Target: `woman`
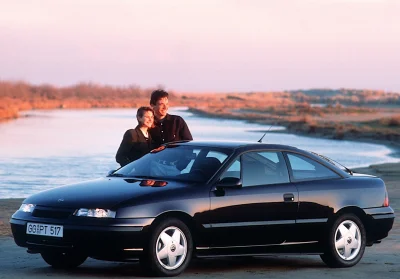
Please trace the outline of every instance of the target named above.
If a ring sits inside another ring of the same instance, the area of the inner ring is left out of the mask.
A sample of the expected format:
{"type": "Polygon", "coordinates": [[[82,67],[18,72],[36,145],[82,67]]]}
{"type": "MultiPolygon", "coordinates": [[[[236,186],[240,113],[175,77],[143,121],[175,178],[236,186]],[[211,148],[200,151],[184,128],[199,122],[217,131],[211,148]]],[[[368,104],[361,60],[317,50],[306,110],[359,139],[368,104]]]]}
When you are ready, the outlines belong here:
{"type": "Polygon", "coordinates": [[[135,129],[130,129],[125,132],[123,138],[116,155],[116,160],[122,167],[131,162],[138,159],[146,154],[152,150],[154,146],[150,135],[148,130],[153,127],[154,123],[154,112],[152,108],[148,107],[140,107],[137,112],[136,119],[137,117],[138,123],[135,129]]]}

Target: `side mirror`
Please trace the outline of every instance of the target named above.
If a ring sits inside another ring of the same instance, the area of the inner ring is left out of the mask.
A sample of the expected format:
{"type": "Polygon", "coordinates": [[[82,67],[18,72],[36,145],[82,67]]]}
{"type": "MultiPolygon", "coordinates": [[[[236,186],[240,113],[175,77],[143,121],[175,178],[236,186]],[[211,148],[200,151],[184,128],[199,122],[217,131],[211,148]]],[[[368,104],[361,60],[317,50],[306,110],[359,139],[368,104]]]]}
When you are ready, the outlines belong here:
{"type": "Polygon", "coordinates": [[[232,177],[226,177],[217,182],[216,187],[219,188],[241,188],[242,186],[242,182],[240,178],[232,177]]]}

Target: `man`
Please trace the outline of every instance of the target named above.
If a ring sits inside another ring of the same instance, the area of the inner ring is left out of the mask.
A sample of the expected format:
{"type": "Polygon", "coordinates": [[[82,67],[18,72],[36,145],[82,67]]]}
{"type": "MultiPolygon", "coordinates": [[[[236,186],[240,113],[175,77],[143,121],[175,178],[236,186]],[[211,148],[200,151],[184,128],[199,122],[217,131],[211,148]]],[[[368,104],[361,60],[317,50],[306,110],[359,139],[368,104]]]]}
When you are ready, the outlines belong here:
{"type": "Polygon", "coordinates": [[[191,133],[186,123],[182,117],[176,115],[172,115],[168,114],[169,103],[168,102],[168,93],[163,90],[154,90],[151,95],[150,104],[154,111],[155,119],[154,123],[155,127],[149,130],[152,138],[155,144],[159,145],[170,142],[184,140],[193,140],[191,133]]]}

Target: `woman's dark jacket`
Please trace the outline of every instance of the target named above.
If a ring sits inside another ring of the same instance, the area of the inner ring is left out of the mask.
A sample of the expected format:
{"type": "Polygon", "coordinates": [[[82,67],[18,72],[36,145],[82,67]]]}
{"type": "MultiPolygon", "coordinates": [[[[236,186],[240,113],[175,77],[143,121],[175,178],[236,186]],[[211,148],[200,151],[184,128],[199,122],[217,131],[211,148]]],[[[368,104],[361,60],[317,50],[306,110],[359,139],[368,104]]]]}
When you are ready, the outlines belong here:
{"type": "Polygon", "coordinates": [[[150,133],[147,141],[138,125],[135,129],[130,129],[126,131],[124,135],[121,143],[118,149],[116,156],[116,160],[122,167],[131,162],[138,159],[151,151],[154,147],[150,133]]]}

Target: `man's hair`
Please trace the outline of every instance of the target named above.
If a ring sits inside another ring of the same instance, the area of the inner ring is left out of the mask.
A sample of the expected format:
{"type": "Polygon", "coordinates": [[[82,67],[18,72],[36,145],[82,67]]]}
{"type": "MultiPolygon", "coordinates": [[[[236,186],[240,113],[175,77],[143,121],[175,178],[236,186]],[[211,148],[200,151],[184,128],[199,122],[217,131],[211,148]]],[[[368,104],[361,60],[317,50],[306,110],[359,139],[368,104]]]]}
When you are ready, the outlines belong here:
{"type": "Polygon", "coordinates": [[[162,98],[168,98],[169,95],[168,92],[167,92],[163,90],[159,89],[152,92],[150,101],[150,105],[156,105],[157,101],[161,99],[162,98]]]}
{"type": "Polygon", "coordinates": [[[142,118],[144,116],[145,112],[149,111],[153,113],[154,116],[154,112],[152,108],[147,106],[143,106],[141,107],[137,110],[137,112],[136,116],[142,118]]]}

